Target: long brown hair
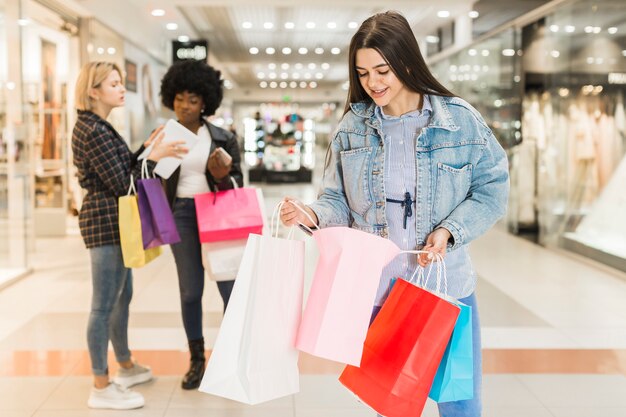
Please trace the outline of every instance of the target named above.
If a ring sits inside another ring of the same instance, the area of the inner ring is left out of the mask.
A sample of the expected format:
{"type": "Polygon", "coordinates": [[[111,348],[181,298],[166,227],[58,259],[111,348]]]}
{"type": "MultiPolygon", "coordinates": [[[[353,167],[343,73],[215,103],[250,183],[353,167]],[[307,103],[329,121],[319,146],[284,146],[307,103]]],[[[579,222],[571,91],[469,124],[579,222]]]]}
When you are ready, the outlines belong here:
{"type": "Polygon", "coordinates": [[[356,68],[356,54],[359,49],[368,48],[376,50],[384,59],[399,80],[410,90],[417,93],[451,97],[455,95],[437,81],[428,68],[422,55],[416,39],[407,20],[399,13],[395,11],[387,11],[387,12],[375,14],[364,21],[352,38],[349,49],[349,89],[344,114],[350,110],[349,103],[364,102],[373,102],[361,85],[356,68]]]}

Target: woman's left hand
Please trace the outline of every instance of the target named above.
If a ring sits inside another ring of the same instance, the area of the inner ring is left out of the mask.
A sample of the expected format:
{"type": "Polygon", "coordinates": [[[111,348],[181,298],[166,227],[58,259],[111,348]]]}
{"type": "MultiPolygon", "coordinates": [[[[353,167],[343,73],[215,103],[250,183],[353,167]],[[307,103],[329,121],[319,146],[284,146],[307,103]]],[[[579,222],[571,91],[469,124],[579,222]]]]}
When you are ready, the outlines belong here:
{"type": "Polygon", "coordinates": [[[420,250],[431,252],[427,254],[420,254],[418,258],[418,263],[423,267],[427,266],[434,258],[434,253],[440,254],[443,258],[446,253],[448,241],[452,236],[448,230],[444,228],[439,228],[430,233],[427,238],[426,245],[420,250]]]}
{"type": "Polygon", "coordinates": [[[224,178],[229,175],[232,165],[232,158],[229,160],[222,155],[222,150],[221,152],[217,147],[210,155],[208,160],[207,167],[209,171],[215,180],[219,182],[224,178]]]}

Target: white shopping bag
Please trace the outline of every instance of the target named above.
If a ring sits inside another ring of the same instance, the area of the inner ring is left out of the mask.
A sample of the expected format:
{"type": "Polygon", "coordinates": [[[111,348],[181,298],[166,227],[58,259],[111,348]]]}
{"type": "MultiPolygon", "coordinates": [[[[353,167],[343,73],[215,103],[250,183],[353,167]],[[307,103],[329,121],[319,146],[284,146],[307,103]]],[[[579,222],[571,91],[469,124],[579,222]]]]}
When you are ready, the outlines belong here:
{"type": "MultiPolygon", "coordinates": [[[[242,259],[247,242],[247,238],[238,240],[201,243],[202,261],[205,271],[206,277],[214,281],[227,281],[235,279],[242,259]]],[[[262,190],[257,187],[256,192],[264,223],[263,233],[267,233],[267,222],[265,206],[262,190]]],[[[233,179],[234,188],[239,188],[233,179]]]]}
{"type": "Polygon", "coordinates": [[[202,243],[202,260],[206,275],[210,279],[214,281],[227,281],[235,279],[242,259],[247,242],[247,239],[224,241],[218,242],[202,243]]]}
{"type": "Polygon", "coordinates": [[[251,234],[248,239],[229,303],[200,387],[199,391],[227,398],[252,405],[297,393],[299,388],[298,352],[294,345],[301,317],[304,273],[304,242],[276,237],[251,234]]]}

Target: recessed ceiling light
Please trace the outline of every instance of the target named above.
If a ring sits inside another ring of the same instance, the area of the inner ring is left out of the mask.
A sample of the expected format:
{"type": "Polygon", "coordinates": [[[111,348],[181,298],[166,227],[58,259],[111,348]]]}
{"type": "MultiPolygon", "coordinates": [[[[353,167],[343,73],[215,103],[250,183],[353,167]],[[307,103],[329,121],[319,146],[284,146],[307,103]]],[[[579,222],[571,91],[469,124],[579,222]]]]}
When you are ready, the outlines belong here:
{"type": "Polygon", "coordinates": [[[593,27],[591,26],[586,26],[584,29],[585,33],[592,33],[593,31],[593,27]]]}
{"type": "Polygon", "coordinates": [[[275,49],[272,47],[268,47],[267,49],[266,47],[265,53],[269,55],[273,55],[275,53],[275,49]]]}
{"type": "Polygon", "coordinates": [[[308,68],[312,70],[316,69],[317,66],[316,63],[309,63],[308,66],[308,68]]]}
{"type": "Polygon", "coordinates": [[[264,26],[265,29],[269,29],[268,30],[273,28],[274,26],[275,25],[271,22],[265,22],[263,26],[264,26]]]}
{"type": "Polygon", "coordinates": [[[502,52],[502,53],[504,56],[508,56],[510,57],[515,55],[515,50],[513,49],[504,49],[502,52]]]}
{"type": "Polygon", "coordinates": [[[304,78],[308,80],[309,78],[310,80],[312,76],[310,72],[309,74],[308,72],[304,74],[304,78]]]}
{"type": "Polygon", "coordinates": [[[315,78],[319,80],[322,79],[324,78],[322,77],[324,77],[322,73],[316,73],[315,76],[315,78]]]}
{"type": "Polygon", "coordinates": [[[301,63],[296,63],[295,66],[295,68],[299,70],[303,68],[303,64],[301,63]]]}
{"type": "Polygon", "coordinates": [[[288,79],[289,75],[288,73],[284,72],[280,74],[280,78],[284,80],[288,79]]]}
{"type": "Polygon", "coordinates": [[[468,55],[472,56],[476,56],[477,52],[475,48],[474,50],[473,48],[468,50],[468,55]]]}
{"type": "Polygon", "coordinates": [[[279,87],[283,89],[287,88],[287,84],[288,86],[287,82],[283,81],[281,82],[280,82],[279,86],[281,86],[279,87]]]}
{"type": "Polygon", "coordinates": [[[330,29],[335,29],[337,26],[338,25],[334,22],[328,22],[327,27],[330,29]]]}
{"type": "Polygon", "coordinates": [[[304,47],[302,47],[298,49],[299,54],[300,54],[304,55],[308,53],[308,49],[304,47]]]}
{"type": "Polygon", "coordinates": [[[318,84],[314,81],[313,81],[309,83],[309,87],[313,88],[317,88],[318,84]]]}
{"type": "Polygon", "coordinates": [[[255,55],[259,53],[259,49],[255,47],[251,47],[249,50],[249,53],[253,55],[255,55]]]}
{"type": "Polygon", "coordinates": [[[174,31],[178,29],[178,24],[176,23],[167,23],[166,25],[166,29],[172,31],[174,31]]]}
{"type": "Polygon", "coordinates": [[[295,71],[292,75],[292,78],[297,80],[298,79],[300,78],[300,73],[296,72],[295,71]]]}
{"type": "Polygon", "coordinates": [[[448,18],[450,16],[450,12],[445,10],[442,10],[437,12],[437,16],[441,18],[448,18]]]}
{"type": "Polygon", "coordinates": [[[272,70],[276,69],[276,64],[274,63],[270,63],[269,65],[268,63],[268,67],[271,71],[272,70]]]}
{"type": "Polygon", "coordinates": [[[306,88],[308,84],[306,83],[308,82],[302,81],[299,83],[299,87],[302,88],[306,88]]]}
{"type": "Polygon", "coordinates": [[[428,43],[435,44],[439,42],[439,38],[438,36],[430,35],[428,36],[426,36],[426,42],[428,43]]]}
{"type": "Polygon", "coordinates": [[[154,9],[151,11],[151,15],[155,17],[161,17],[165,15],[165,10],[161,9],[154,9]]]}
{"type": "Polygon", "coordinates": [[[271,72],[268,77],[273,80],[277,78],[277,74],[273,72],[271,72]]]}
{"type": "Polygon", "coordinates": [[[291,48],[287,47],[283,47],[285,48],[282,48],[282,53],[286,55],[292,54],[290,53],[292,52],[291,48]]]}
{"type": "Polygon", "coordinates": [[[481,52],[481,55],[485,57],[489,56],[490,52],[489,50],[485,49],[484,48],[481,52]]]}
{"type": "Polygon", "coordinates": [[[266,78],[265,77],[265,73],[261,72],[258,72],[257,74],[257,78],[262,79],[266,78]]]}
{"type": "Polygon", "coordinates": [[[100,47],[97,48],[97,53],[101,55],[104,54],[105,51],[104,48],[100,47]]]}
{"type": "Polygon", "coordinates": [[[565,26],[565,31],[568,33],[573,33],[575,30],[575,26],[570,25],[566,25],[568,26],[565,26]]]}
{"type": "Polygon", "coordinates": [[[331,53],[335,55],[341,54],[339,53],[341,52],[340,48],[335,47],[331,49],[331,53]]]}
{"type": "Polygon", "coordinates": [[[292,81],[289,83],[289,87],[291,88],[295,88],[299,85],[298,84],[296,81],[292,81]]]}
{"type": "Polygon", "coordinates": [[[551,25],[550,27],[550,31],[555,32],[553,33],[559,32],[559,28],[560,29],[558,25],[551,25]]]}
{"type": "Polygon", "coordinates": [[[308,29],[312,29],[316,27],[316,26],[315,22],[307,22],[306,24],[306,28],[308,29]]]}
{"type": "Polygon", "coordinates": [[[287,63],[283,63],[282,65],[281,63],[281,67],[284,71],[285,70],[289,69],[290,65],[287,63]]]}
{"type": "Polygon", "coordinates": [[[29,19],[18,19],[17,22],[19,26],[26,26],[30,23],[29,19]]]}
{"type": "Polygon", "coordinates": [[[259,84],[260,87],[263,88],[267,88],[268,84],[266,81],[261,81],[259,84]]]}
{"type": "Polygon", "coordinates": [[[286,22],[284,25],[285,28],[288,29],[293,29],[295,28],[295,24],[292,22],[286,22]]]}
{"type": "Polygon", "coordinates": [[[277,88],[278,85],[277,82],[273,81],[269,84],[270,88],[277,88]]]}
{"type": "Polygon", "coordinates": [[[330,66],[328,63],[322,63],[321,66],[322,69],[327,70],[331,67],[330,66]]]}
{"type": "Polygon", "coordinates": [[[475,19],[479,17],[479,12],[475,11],[470,11],[468,14],[470,18],[475,19]]]}
{"type": "Polygon", "coordinates": [[[358,23],[353,21],[348,23],[348,27],[351,29],[356,29],[358,27],[358,23]]]}
{"type": "Polygon", "coordinates": [[[178,41],[181,42],[189,42],[190,38],[188,37],[190,36],[182,35],[178,37],[178,41]]]}
{"type": "Polygon", "coordinates": [[[249,29],[253,26],[251,22],[247,21],[246,21],[242,23],[242,27],[245,29],[249,29]]]}
{"type": "Polygon", "coordinates": [[[613,34],[617,33],[618,29],[617,27],[611,27],[607,29],[607,31],[609,34],[613,34]]]}
{"type": "Polygon", "coordinates": [[[114,55],[116,52],[116,48],[112,47],[108,47],[110,48],[107,48],[107,53],[110,55],[114,55]]]}
{"type": "Polygon", "coordinates": [[[318,48],[315,48],[315,53],[319,55],[323,54],[324,53],[324,49],[320,47],[316,47],[318,48]]]}

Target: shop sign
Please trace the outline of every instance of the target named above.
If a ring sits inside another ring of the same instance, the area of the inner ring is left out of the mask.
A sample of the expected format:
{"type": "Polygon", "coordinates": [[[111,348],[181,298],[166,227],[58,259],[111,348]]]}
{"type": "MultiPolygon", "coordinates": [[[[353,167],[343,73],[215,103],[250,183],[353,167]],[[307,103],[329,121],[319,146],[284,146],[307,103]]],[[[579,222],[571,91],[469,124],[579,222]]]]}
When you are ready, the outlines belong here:
{"type": "Polygon", "coordinates": [[[188,60],[206,61],[208,54],[208,41],[204,40],[199,40],[195,41],[190,41],[186,42],[174,41],[172,42],[173,48],[173,62],[188,60]]]}
{"type": "Polygon", "coordinates": [[[609,73],[608,78],[608,83],[611,84],[617,84],[622,85],[626,84],[626,73],[609,73]]]}

